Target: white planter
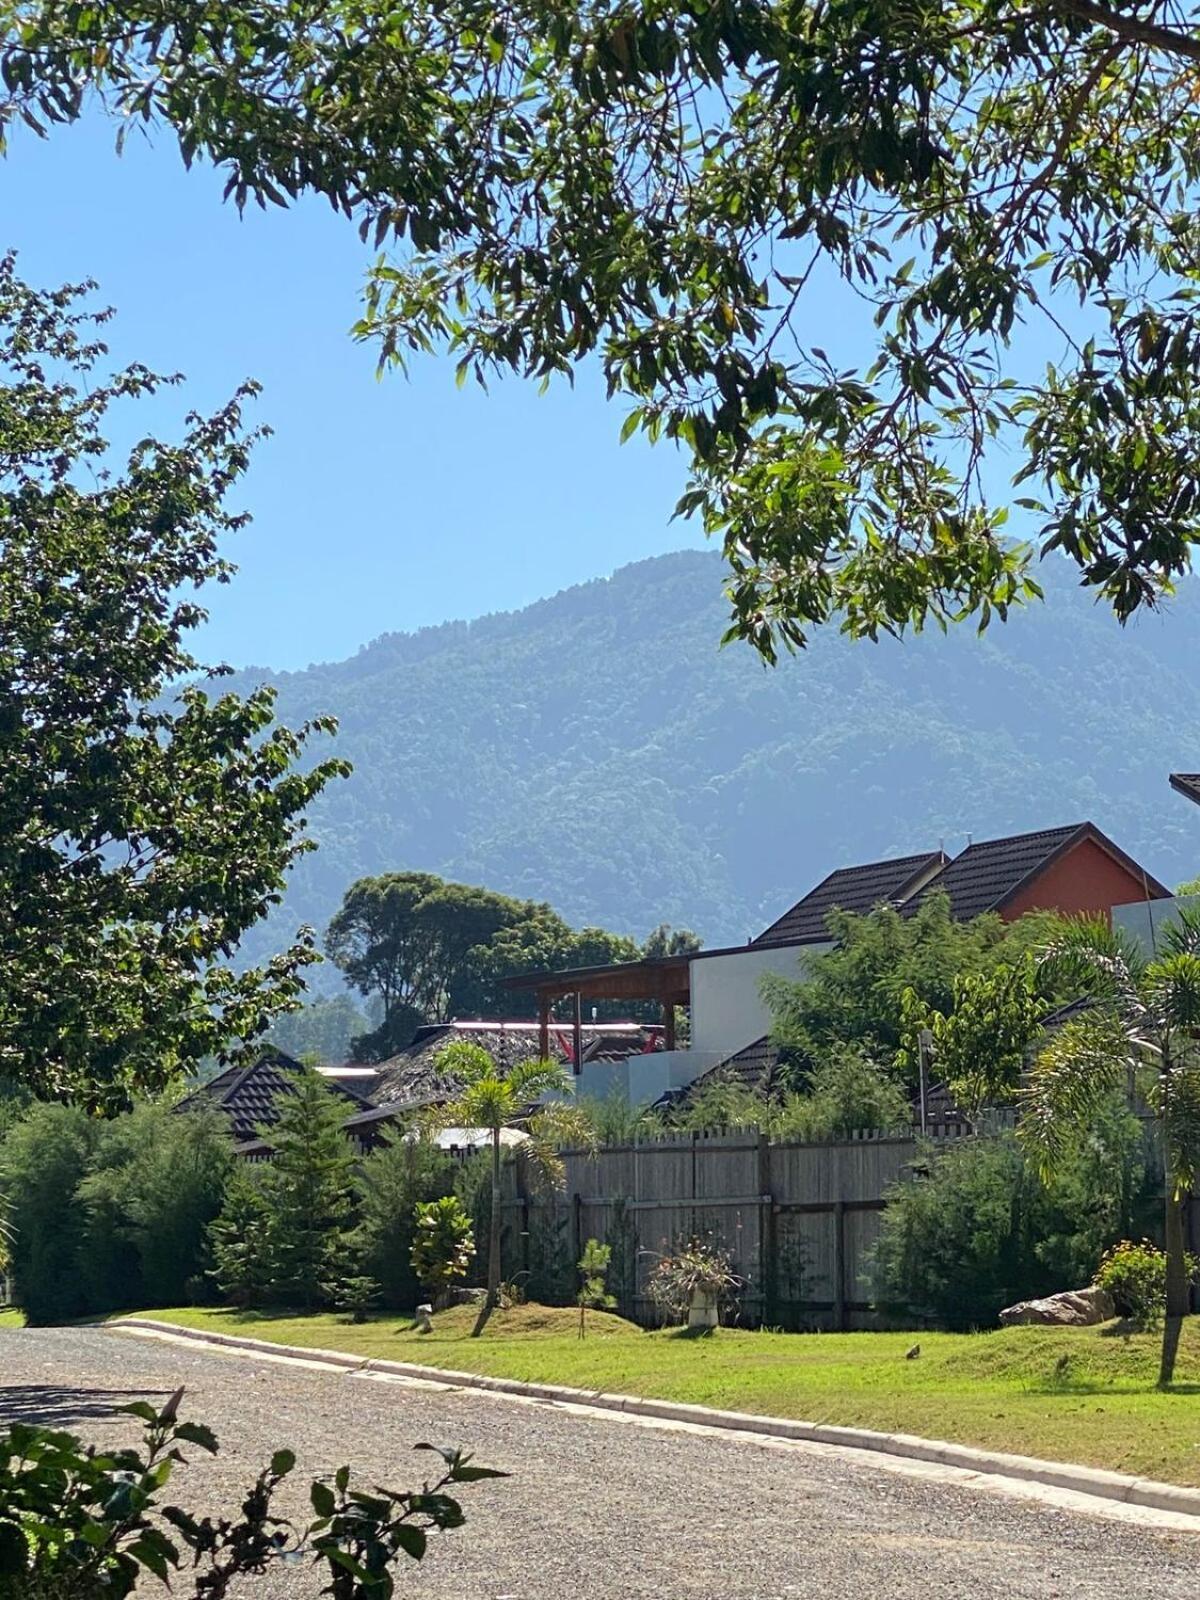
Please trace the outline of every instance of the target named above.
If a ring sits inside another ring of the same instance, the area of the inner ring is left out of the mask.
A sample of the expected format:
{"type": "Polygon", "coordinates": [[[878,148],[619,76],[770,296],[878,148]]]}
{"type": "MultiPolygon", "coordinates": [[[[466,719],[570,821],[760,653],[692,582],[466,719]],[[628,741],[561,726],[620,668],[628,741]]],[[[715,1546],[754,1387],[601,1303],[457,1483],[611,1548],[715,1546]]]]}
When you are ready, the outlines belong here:
{"type": "Polygon", "coordinates": [[[697,1288],[693,1292],[688,1314],[688,1327],[694,1329],[711,1329],[719,1326],[718,1296],[712,1292],[697,1288]]]}

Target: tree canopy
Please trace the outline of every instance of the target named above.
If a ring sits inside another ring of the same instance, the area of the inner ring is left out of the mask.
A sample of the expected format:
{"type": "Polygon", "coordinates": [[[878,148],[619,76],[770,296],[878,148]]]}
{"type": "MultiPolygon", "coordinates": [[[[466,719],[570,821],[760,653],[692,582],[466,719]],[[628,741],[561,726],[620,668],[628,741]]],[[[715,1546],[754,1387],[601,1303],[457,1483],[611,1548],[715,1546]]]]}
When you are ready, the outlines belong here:
{"type": "Polygon", "coordinates": [[[218,543],[247,520],[224,503],[244,471],[253,437],[242,424],[245,390],[213,417],[192,416],[179,444],[142,439],[119,468],[101,431],[111,406],[155,393],[164,381],[138,365],[108,376],[86,285],[41,293],[22,283],[10,257],[0,261],[0,1075],[42,1095],[109,1109],[165,1084],[201,1058],[254,1039],[300,993],[302,968],[318,958],[307,934],[260,968],[233,965],[240,936],[278,901],[290,864],[307,848],[303,811],[343,763],[301,761],[309,734],[333,730],[327,718],[292,731],[273,722],[273,692],[216,693],[188,648],[188,637],[206,618],[195,592],[232,574],[218,543]]]}
{"type": "MultiPolygon", "coordinates": [[[[827,924],[834,947],[807,957],[801,979],[767,976],[762,988],[773,1015],[772,1035],[797,1082],[807,1077],[813,1065],[849,1045],[859,1048],[870,1060],[896,1068],[915,1083],[914,1029],[936,1016],[943,1026],[968,996],[973,1004],[971,1038],[982,1024],[976,1013],[990,988],[975,981],[994,978],[1001,983],[1011,968],[1023,973],[1028,953],[1046,943],[1062,924],[1053,913],[1033,912],[1008,925],[991,913],[964,922],[953,920],[945,894],[931,894],[910,917],[884,905],[864,915],[834,910],[827,924]]],[[[965,1035],[969,1026],[964,1018],[960,1030],[965,1035]]]]}
{"type": "MultiPolygon", "coordinates": [[[[381,1003],[385,1014],[379,1028],[352,1041],[358,1059],[383,1059],[409,1041],[414,1026],[458,1016],[533,1016],[532,996],[500,987],[503,979],[526,971],[632,961],[644,954],[667,954],[700,947],[695,934],[659,925],[641,948],[632,937],[596,928],[572,929],[548,904],[515,899],[480,887],[451,883],[426,872],[397,872],[359,880],[350,887],[327,932],[326,947],[331,958],[358,992],[381,1003]]],[[[624,1015],[632,1009],[624,1003],[615,1008],[624,1015]]]]}
{"type": "Polygon", "coordinates": [[[125,128],[142,120],[174,129],[184,160],[212,159],[238,206],[322,194],[383,251],[370,279],[359,335],[376,341],[385,365],[433,348],[450,352],[463,379],[512,370],[542,380],[594,361],[627,409],[625,429],[680,442],[693,467],[680,507],[722,540],[730,570],[731,630],[769,657],[833,618],[855,635],[996,613],[1038,591],[1028,568],[1037,548],[1063,551],[1124,619],[1169,592],[1198,539],[1200,213],[1195,206],[1200,119],[1193,81],[1200,43],[1190,11],[1153,1],[1137,12],[1098,0],[1044,0],[1030,8],[973,0],[923,7],[882,0],[624,0],[568,7],[537,0],[365,6],[346,0],[127,0],[103,7],[44,0],[4,8],[0,115],[45,129],[98,98],[125,128]],[[988,476],[993,454],[1012,463],[1033,548],[1003,539],[1011,494],[988,476]]]}

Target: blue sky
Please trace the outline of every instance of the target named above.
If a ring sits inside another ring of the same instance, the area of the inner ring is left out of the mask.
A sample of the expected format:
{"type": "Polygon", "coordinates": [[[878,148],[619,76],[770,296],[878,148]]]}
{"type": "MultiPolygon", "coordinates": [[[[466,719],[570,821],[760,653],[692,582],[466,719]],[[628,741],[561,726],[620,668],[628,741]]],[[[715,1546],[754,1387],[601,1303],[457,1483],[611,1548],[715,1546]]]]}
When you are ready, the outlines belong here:
{"type": "Polygon", "coordinates": [[[538,397],[535,386],[508,381],[489,392],[455,388],[452,364],[427,357],[409,375],[376,379],[374,351],[349,339],[369,253],[350,224],[316,201],[284,211],[238,213],[220,200],[222,181],[209,170],[185,170],[168,136],[131,136],[118,158],[111,124],[89,120],[43,141],[20,129],[0,167],[0,249],[16,247],[24,277],[42,286],[91,276],[119,315],[107,335],[114,357],[188,375],[186,388],[138,408],[135,431],[172,437],[188,407],[213,410],[247,376],[264,384],[256,415],[276,431],[258,450],[242,496],[255,521],[228,549],[241,571],[231,587],[213,590],[203,650],[208,659],[285,668],[344,657],[379,633],[516,607],[642,557],[704,541],[694,525],[669,521],[685,468],[673,448],[617,443],[621,416],[595,378],[538,397]]]}

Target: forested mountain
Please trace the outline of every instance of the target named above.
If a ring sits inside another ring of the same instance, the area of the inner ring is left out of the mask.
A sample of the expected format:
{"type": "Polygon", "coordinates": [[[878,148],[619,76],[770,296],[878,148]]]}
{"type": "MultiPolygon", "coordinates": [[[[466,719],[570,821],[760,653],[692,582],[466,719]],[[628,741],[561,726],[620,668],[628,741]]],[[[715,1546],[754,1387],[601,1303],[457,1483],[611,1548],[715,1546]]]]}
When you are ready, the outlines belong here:
{"type": "Polygon", "coordinates": [[[350,780],[329,786],[312,814],[320,851],[301,862],[274,929],[255,936],[258,951],[307,920],[322,932],[351,879],[389,869],[418,868],[551,903],[573,924],[591,922],[642,936],[660,920],[695,928],[711,944],[746,939],[834,866],[944,843],[952,853],[975,838],[1090,817],[1171,884],[1200,870],[1200,812],[1166,787],[1168,769],[1200,769],[1200,591],[1190,585],[1167,614],[1122,630],[1063,574],[1047,572],[1048,602],[979,637],[970,629],[875,645],[821,635],[807,653],[766,670],[746,646],[718,647],[726,616],[717,554],[686,552],[639,563],[516,612],[376,639],[348,661],[283,675],[249,668],[234,683],[274,682],[284,721],[332,711],[340,721],[339,747],[356,768],[350,780]]]}

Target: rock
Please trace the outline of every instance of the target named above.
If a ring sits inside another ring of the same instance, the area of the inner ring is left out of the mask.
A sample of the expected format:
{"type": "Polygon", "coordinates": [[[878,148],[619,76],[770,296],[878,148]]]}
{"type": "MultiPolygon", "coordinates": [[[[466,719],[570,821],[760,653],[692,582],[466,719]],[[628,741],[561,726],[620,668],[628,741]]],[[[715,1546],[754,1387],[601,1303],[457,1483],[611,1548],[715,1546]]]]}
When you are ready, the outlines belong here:
{"type": "Polygon", "coordinates": [[[914,1360],[919,1358],[921,1353],[921,1348],[919,1344],[914,1344],[906,1353],[905,1360],[914,1360]]]}
{"type": "Polygon", "coordinates": [[[416,1306],[414,1327],[417,1332],[425,1334],[432,1332],[433,1328],[432,1322],[433,1308],[431,1304],[426,1303],[416,1306]]]}
{"type": "Polygon", "coordinates": [[[1099,1324],[1115,1317],[1117,1308],[1108,1292],[1093,1285],[1082,1289],[1018,1303],[1001,1311],[998,1319],[1003,1326],[1030,1325],[1087,1326],[1099,1324]]]}
{"type": "Polygon", "coordinates": [[[457,1288],[452,1291],[451,1298],[451,1303],[455,1305],[470,1304],[481,1304],[486,1301],[488,1291],[484,1288],[457,1288]]]}

